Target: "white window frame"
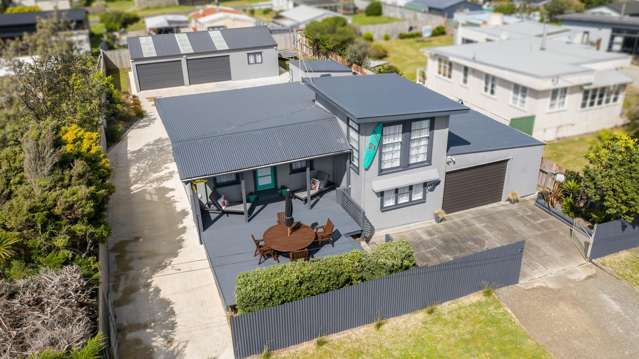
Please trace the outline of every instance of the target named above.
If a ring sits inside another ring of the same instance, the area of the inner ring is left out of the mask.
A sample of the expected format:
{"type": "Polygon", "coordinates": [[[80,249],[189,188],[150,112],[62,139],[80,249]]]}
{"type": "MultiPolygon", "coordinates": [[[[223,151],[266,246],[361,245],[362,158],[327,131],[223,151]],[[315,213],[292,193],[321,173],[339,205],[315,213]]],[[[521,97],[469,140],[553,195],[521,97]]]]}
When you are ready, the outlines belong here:
{"type": "Polygon", "coordinates": [[[444,78],[451,79],[452,77],[452,62],[449,60],[442,58],[438,58],[438,69],[437,71],[438,75],[444,78]]]}
{"type": "Polygon", "coordinates": [[[528,92],[528,88],[519,84],[513,83],[512,89],[511,104],[516,107],[521,109],[525,109],[526,107],[528,92]]]}
{"type": "Polygon", "coordinates": [[[620,99],[623,85],[614,85],[612,86],[584,89],[583,88],[580,109],[584,110],[602,107],[617,104],[620,99]]]}
{"type": "Polygon", "coordinates": [[[408,161],[409,165],[416,165],[416,164],[428,162],[429,148],[431,125],[431,121],[427,119],[415,120],[411,121],[410,126],[409,156],[408,161]],[[418,155],[425,158],[419,160],[413,161],[413,157],[418,155]],[[415,128],[419,124],[425,124],[425,127],[415,128]]]}
{"type": "Polygon", "coordinates": [[[461,80],[461,84],[465,86],[469,85],[468,84],[468,81],[470,70],[468,66],[462,65],[462,69],[461,74],[462,72],[461,80]]]}
{"type": "Polygon", "coordinates": [[[247,60],[249,65],[253,65],[262,64],[263,62],[263,57],[262,52],[249,52],[251,53],[247,53],[247,60]]]}
{"type": "Polygon", "coordinates": [[[483,93],[488,95],[491,96],[496,96],[496,77],[487,73],[484,73],[484,80],[483,93]]]}
{"type": "Polygon", "coordinates": [[[359,159],[360,155],[359,144],[359,124],[349,118],[347,119],[348,135],[349,144],[352,150],[350,162],[351,163],[351,167],[357,171],[359,170],[359,159]]]}
{"type": "Polygon", "coordinates": [[[396,169],[401,167],[403,134],[403,123],[398,123],[383,127],[381,142],[380,171],[396,169]],[[389,155],[393,156],[389,159],[384,157],[389,155]],[[391,164],[397,160],[397,165],[393,165],[391,164]],[[391,165],[384,164],[390,162],[391,165]],[[395,158],[396,154],[400,155],[395,158]],[[398,128],[399,132],[396,132],[398,128]]]}
{"type": "Polygon", "coordinates": [[[565,109],[567,106],[567,88],[563,87],[565,88],[560,88],[552,89],[550,94],[549,101],[549,108],[548,106],[549,111],[557,111],[565,109]]]}
{"type": "Polygon", "coordinates": [[[412,185],[405,186],[389,190],[383,191],[380,197],[380,207],[382,211],[391,210],[411,206],[416,204],[425,203],[427,199],[427,194],[426,183],[420,183],[412,185]],[[402,197],[404,199],[401,203],[402,197]]]}

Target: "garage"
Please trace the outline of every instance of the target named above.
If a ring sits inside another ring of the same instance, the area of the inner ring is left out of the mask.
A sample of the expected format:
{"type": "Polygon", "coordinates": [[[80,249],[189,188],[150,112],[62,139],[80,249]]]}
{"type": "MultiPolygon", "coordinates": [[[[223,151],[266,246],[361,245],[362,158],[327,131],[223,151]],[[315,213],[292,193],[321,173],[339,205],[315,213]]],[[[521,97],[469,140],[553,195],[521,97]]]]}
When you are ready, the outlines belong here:
{"type": "Polygon", "coordinates": [[[184,82],[181,61],[170,61],[168,62],[161,62],[137,65],[137,76],[140,86],[140,90],[147,90],[179,86],[183,86],[184,82]]]}
{"type": "Polygon", "coordinates": [[[503,189],[507,166],[507,161],[496,162],[448,172],[446,173],[443,203],[443,208],[447,213],[451,213],[500,201],[502,200],[503,189]]]}
{"type": "Polygon", "coordinates": [[[231,80],[231,73],[229,56],[217,56],[215,57],[210,57],[191,59],[187,59],[187,65],[190,82],[192,84],[198,84],[212,82],[226,81],[231,80]]]}

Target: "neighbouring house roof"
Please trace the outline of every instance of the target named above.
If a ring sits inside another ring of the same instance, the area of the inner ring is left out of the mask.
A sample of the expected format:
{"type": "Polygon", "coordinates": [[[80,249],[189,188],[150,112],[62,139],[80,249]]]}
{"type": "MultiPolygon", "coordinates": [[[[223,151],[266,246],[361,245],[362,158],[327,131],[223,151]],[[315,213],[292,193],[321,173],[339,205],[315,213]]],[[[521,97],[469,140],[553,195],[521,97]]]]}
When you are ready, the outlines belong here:
{"type": "Polygon", "coordinates": [[[466,0],[414,0],[405,4],[405,7],[408,8],[421,11],[428,11],[429,9],[444,10],[456,5],[467,2],[466,0]]]}
{"type": "Polygon", "coordinates": [[[598,51],[587,45],[576,44],[558,40],[547,40],[545,50],[540,50],[542,38],[530,38],[529,39],[511,40],[468,44],[427,49],[426,52],[443,56],[457,58],[484,65],[520,73],[535,77],[549,78],[562,75],[593,72],[594,70],[585,66],[594,63],[628,58],[627,54],[598,51]]]}
{"type": "Polygon", "coordinates": [[[582,13],[575,13],[571,14],[561,15],[556,18],[564,22],[569,23],[577,23],[587,25],[614,27],[625,28],[634,30],[639,29],[639,17],[621,16],[614,16],[598,15],[582,13]]]}
{"type": "Polygon", "coordinates": [[[340,108],[359,122],[368,122],[393,121],[402,116],[433,116],[466,111],[468,108],[420,85],[406,80],[396,74],[377,74],[379,75],[357,76],[323,77],[302,80],[318,93],[318,97],[322,97],[340,108]]]}
{"type": "MultiPolygon", "coordinates": [[[[528,21],[523,21],[505,25],[484,27],[478,28],[473,28],[473,31],[482,33],[502,40],[513,39],[519,39],[531,37],[539,37],[543,36],[544,30],[544,25],[538,22],[528,21]]],[[[570,33],[571,29],[564,27],[555,25],[547,24],[545,26],[545,31],[547,36],[553,36],[559,34],[570,33]]]]}
{"type": "MultiPolygon", "coordinates": [[[[634,14],[639,13],[639,1],[625,1],[625,4],[624,14],[634,14]]],[[[605,7],[610,9],[614,11],[619,14],[621,14],[622,8],[624,3],[619,2],[612,3],[599,6],[601,7],[605,7]]],[[[597,8],[593,8],[586,12],[588,13],[597,8]]]]}
{"type": "Polygon", "coordinates": [[[451,156],[472,153],[494,151],[515,148],[535,146],[542,146],[544,143],[515,129],[494,120],[487,116],[475,111],[470,111],[465,113],[452,115],[450,116],[448,137],[447,154],[451,156]]]}
{"type": "Polygon", "coordinates": [[[196,19],[196,22],[206,24],[204,23],[215,22],[226,19],[239,20],[249,22],[255,24],[257,20],[247,15],[231,13],[216,13],[211,15],[206,16],[196,19]]]}
{"type": "Polygon", "coordinates": [[[462,24],[470,24],[478,26],[489,23],[494,17],[498,21],[503,24],[509,24],[523,21],[522,19],[512,16],[505,15],[485,10],[480,10],[476,11],[472,11],[456,12],[454,15],[454,20],[462,24]]]}
{"type": "Polygon", "coordinates": [[[276,22],[284,25],[291,26],[300,24],[304,24],[311,21],[324,17],[335,16],[341,16],[340,14],[327,10],[305,5],[300,5],[288,10],[281,12],[276,22]]]}
{"type": "Polygon", "coordinates": [[[250,27],[216,30],[214,31],[205,31],[191,32],[176,34],[164,34],[148,36],[132,37],[127,38],[128,47],[131,59],[135,60],[140,59],[147,59],[167,57],[186,54],[195,54],[212,53],[223,51],[258,48],[275,47],[277,44],[266,27],[262,26],[250,27]],[[178,37],[188,40],[187,52],[178,42],[178,37]]]}
{"type": "Polygon", "coordinates": [[[313,103],[314,93],[300,82],[282,84],[227,91],[157,99],[156,106],[172,143],[174,156],[180,177],[183,181],[256,168],[281,163],[351,151],[337,118],[313,103]]]}
{"type": "Polygon", "coordinates": [[[186,27],[189,25],[189,21],[188,17],[181,15],[161,15],[149,17],[144,18],[145,26],[148,29],[169,28],[182,27],[186,27]]]}
{"type": "Polygon", "coordinates": [[[347,72],[349,73],[353,71],[348,67],[332,60],[306,60],[302,61],[296,60],[292,60],[288,63],[308,73],[317,72],[347,72]]]}
{"type": "Polygon", "coordinates": [[[589,85],[584,87],[589,88],[604,87],[614,85],[619,85],[632,83],[633,79],[626,75],[622,72],[617,70],[612,69],[610,70],[605,70],[596,72],[594,76],[593,82],[589,85]]]}
{"type": "MultiPolygon", "coordinates": [[[[56,12],[54,11],[43,11],[45,12],[5,14],[0,14],[0,38],[13,38],[21,36],[25,33],[35,32],[38,19],[45,19],[53,17],[56,12]]],[[[71,23],[74,30],[85,29],[88,25],[86,21],[87,17],[87,12],[83,9],[71,9],[67,10],[62,10],[58,11],[60,18],[71,23]]]]}
{"type": "Polygon", "coordinates": [[[190,16],[193,20],[196,20],[203,17],[209,16],[213,14],[220,13],[224,13],[241,14],[241,11],[230,7],[216,6],[208,6],[198,10],[191,13],[190,16]]]}

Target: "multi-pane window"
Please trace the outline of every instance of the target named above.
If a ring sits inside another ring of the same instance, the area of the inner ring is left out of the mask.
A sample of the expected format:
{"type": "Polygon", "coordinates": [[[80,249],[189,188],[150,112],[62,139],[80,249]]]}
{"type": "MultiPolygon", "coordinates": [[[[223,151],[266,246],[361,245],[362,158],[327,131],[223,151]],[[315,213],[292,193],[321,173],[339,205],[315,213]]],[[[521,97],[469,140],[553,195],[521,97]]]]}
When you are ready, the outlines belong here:
{"type": "Polygon", "coordinates": [[[566,106],[566,102],[567,88],[561,88],[557,89],[553,89],[551,92],[549,107],[549,110],[557,110],[564,109],[566,106]]]}
{"type": "Polygon", "coordinates": [[[462,84],[467,85],[468,83],[468,79],[469,69],[467,66],[463,66],[462,69],[462,81],[461,79],[462,84]]]}
{"type": "Polygon", "coordinates": [[[513,84],[512,95],[511,100],[511,104],[517,107],[521,108],[525,108],[527,97],[528,90],[527,87],[516,84],[513,84]]]}
{"type": "MultiPolygon", "coordinates": [[[[300,161],[290,162],[290,173],[294,173],[305,172],[306,170],[307,165],[307,161],[303,160],[300,161]]],[[[311,169],[313,168],[312,161],[311,162],[311,169]]]]}
{"type": "Polygon", "coordinates": [[[450,79],[452,76],[452,64],[450,61],[440,58],[438,60],[438,75],[445,77],[450,79]]]}
{"type": "Polygon", "coordinates": [[[399,167],[401,163],[402,135],[402,124],[398,124],[396,125],[386,126],[383,128],[382,139],[381,162],[381,169],[387,169],[399,167]]]}
{"type": "Polygon", "coordinates": [[[488,74],[484,74],[484,86],[483,90],[485,94],[486,93],[490,95],[495,95],[496,79],[494,76],[488,74]]]}
{"type": "Polygon", "coordinates": [[[428,160],[428,145],[430,130],[430,120],[418,120],[411,123],[410,143],[409,160],[409,164],[424,162],[428,160]]]}
{"type": "Polygon", "coordinates": [[[262,64],[263,60],[262,56],[262,52],[254,52],[252,53],[248,53],[247,55],[248,59],[248,63],[249,65],[258,64],[262,64]]]}
{"type": "Polygon", "coordinates": [[[414,185],[402,187],[385,191],[382,194],[382,209],[389,209],[417,203],[425,202],[424,183],[414,185]]]}
{"type": "Polygon", "coordinates": [[[231,185],[239,183],[238,175],[235,173],[231,174],[225,174],[214,177],[214,185],[218,187],[231,185]]]}
{"type": "Polygon", "coordinates": [[[618,85],[615,86],[585,89],[582,94],[581,108],[592,108],[615,103],[619,101],[620,94],[622,90],[622,87],[618,85]]]}
{"type": "Polygon", "coordinates": [[[351,165],[358,169],[359,167],[359,125],[350,119],[348,119],[348,139],[352,150],[351,161],[351,165]]]}

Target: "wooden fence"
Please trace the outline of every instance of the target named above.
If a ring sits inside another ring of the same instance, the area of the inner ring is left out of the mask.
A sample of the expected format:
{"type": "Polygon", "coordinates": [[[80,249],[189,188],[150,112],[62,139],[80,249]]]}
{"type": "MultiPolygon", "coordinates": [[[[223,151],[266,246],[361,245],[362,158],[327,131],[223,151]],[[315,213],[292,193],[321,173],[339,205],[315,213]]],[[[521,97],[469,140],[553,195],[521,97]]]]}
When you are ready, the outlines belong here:
{"type": "Polygon", "coordinates": [[[556,175],[560,173],[563,174],[565,173],[565,169],[559,166],[555,163],[551,161],[546,159],[542,159],[538,177],[538,188],[541,190],[545,190],[552,191],[556,183],[556,175]]]}

